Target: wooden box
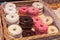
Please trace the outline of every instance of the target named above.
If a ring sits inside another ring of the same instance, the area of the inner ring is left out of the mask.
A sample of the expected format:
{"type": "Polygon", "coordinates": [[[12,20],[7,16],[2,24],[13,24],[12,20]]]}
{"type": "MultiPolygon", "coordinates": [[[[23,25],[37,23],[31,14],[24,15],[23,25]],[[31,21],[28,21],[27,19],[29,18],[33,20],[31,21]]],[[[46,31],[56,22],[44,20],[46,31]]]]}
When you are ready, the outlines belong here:
{"type": "MultiPolygon", "coordinates": [[[[7,25],[5,19],[5,15],[3,9],[2,7],[1,11],[2,9],[2,14],[1,12],[3,24],[4,32],[4,36],[6,40],[47,40],[56,39],[60,37],[60,32],[59,32],[56,34],[49,34],[37,35],[32,36],[28,37],[18,38],[12,38],[8,35],[7,30],[7,25]]],[[[57,26],[59,29],[60,31],[60,21],[54,13],[48,6],[45,2],[43,2],[44,6],[44,14],[48,15],[52,17],[54,21],[53,25],[57,26]]],[[[15,2],[11,2],[15,4],[16,4],[17,8],[18,7],[22,5],[32,6],[30,5],[35,1],[17,1],[15,2]]]]}

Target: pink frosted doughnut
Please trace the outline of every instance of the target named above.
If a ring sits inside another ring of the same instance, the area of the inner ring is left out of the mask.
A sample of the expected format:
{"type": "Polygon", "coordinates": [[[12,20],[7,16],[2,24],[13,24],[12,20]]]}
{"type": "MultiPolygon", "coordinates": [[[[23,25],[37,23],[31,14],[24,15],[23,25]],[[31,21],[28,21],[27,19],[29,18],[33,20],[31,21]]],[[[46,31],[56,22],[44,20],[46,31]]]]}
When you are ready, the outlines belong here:
{"type": "Polygon", "coordinates": [[[39,9],[34,7],[29,7],[28,10],[29,14],[36,15],[38,15],[39,11],[39,9]]]}
{"type": "Polygon", "coordinates": [[[34,19],[33,17],[34,24],[35,28],[34,26],[35,30],[36,30],[40,31],[37,33],[46,33],[48,29],[48,26],[45,24],[44,23],[39,17],[35,17],[34,19]]]}
{"type": "Polygon", "coordinates": [[[23,13],[24,14],[28,12],[28,7],[19,7],[19,13],[23,13]]]}

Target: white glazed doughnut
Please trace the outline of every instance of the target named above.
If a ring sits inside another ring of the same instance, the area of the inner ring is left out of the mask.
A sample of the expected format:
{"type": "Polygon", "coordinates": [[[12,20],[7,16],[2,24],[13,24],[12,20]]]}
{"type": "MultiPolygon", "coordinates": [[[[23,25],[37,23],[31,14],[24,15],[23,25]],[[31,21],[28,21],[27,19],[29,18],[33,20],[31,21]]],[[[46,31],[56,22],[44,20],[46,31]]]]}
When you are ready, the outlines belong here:
{"type": "Polygon", "coordinates": [[[9,8],[4,8],[4,12],[8,14],[12,14],[17,13],[17,10],[15,8],[11,8],[7,7],[9,8]]]}
{"type": "Polygon", "coordinates": [[[45,24],[50,25],[53,23],[53,19],[49,16],[46,16],[43,14],[39,16],[44,22],[45,24]]]}
{"type": "Polygon", "coordinates": [[[12,14],[17,12],[16,7],[16,5],[12,3],[7,3],[4,8],[5,13],[10,14],[11,13],[12,14]]]}
{"type": "Polygon", "coordinates": [[[58,33],[58,28],[57,28],[54,26],[49,26],[48,29],[48,34],[53,34],[58,33]]]}
{"type": "Polygon", "coordinates": [[[43,4],[39,2],[35,2],[31,5],[33,6],[39,8],[37,9],[42,9],[43,8],[43,4]]]}
{"type": "Polygon", "coordinates": [[[16,8],[16,5],[12,3],[6,3],[5,6],[5,8],[9,8],[7,7],[12,8],[16,8]]]}
{"type": "Polygon", "coordinates": [[[52,17],[48,16],[46,16],[46,18],[45,22],[47,25],[51,25],[53,22],[53,21],[52,17]]]}
{"type": "Polygon", "coordinates": [[[43,11],[43,3],[37,2],[35,2],[31,5],[34,7],[38,8],[40,13],[41,12],[43,11]]]}
{"type": "Polygon", "coordinates": [[[19,15],[17,14],[8,14],[10,15],[6,15],[6,22],[11,23],[12,24],[17,22],[18,20],[19,22],[19,15]]]}
{"type": "Polygon", "coordinates": [[[15,36],[21,34],[22,36],[22,29],[19,25],[15,24],[8,26],[8,32],[10,35],[15,36]]]}

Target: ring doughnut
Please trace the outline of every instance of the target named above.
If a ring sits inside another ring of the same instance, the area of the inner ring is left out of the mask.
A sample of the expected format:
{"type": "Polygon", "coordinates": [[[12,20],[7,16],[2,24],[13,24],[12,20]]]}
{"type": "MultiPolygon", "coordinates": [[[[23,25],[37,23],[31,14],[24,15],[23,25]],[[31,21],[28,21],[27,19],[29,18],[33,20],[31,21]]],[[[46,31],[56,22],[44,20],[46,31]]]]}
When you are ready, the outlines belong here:
{"type": "Polygon", "coordinates": [[[28,13],[28,7],[19,7],[19,13],[25,14],[28,13]]]}
{"type": "Polygon", "coordinates": [[[16,8],[16,5],[12,3],[6,3],[5,6],[5,8],[9,8],[7,7],[12,8],[16,8]]]}
{"type": "Polygon", "coordinates": [[[19,25],[15,24],[8,26],[8,32],[10,35],[15,36],[21,34],[22,36],[22,29],[19,25]]]}
{"type": "Polygon", "coordinates": [[[18,20],[19,22],[19,15],[17,14],[8,14],[10,15],[6,15],[5,19],[7,20],[5,21],[11,24],[16,23],[18,20]]]}
{"type": "Polygon", "coordinates": [[[36,17],[33,18],[34,26],[35,30],[38,30],[40,32],[38,33],[43,32],[43,33],[47,32],[48,28],[49,27],[45,24],[44,23],[41,19],[42,18],[36,17]]]}
{"type": "Polygon", "coordinates": [[[8,2],[5,6],[4,10],[6,14],[10,14],[17,13],[16,7],[15,4],[9,3],[8,2]]]}
{"type": "Polygon", "coordinates": [[[29,7],[28,10],[29,14],[32,15],[38,15],[39,11],[39,9],[35,7],[29,7]]]}
{"type": "Polygon", "coordinates": [[[22,24],[23,23],[25,25],[29,25],[33,23],[33,19],[29,16],[20,16],[20,23],[22,24]]]}
{"type": "Polygon", "coordinates": [[[31,30],[31,29],[33,25],[30,24],[29,26],[28,24],[26,25],[20,23],[21,28],[24,30],[31,30]]]}
{"type": "Polygon", "coordinates": [[[43,11],[43,4],[39,2],[35,2],[31,5],[34,7],[38,8],[40,13],[41,12],[43,11]]]}
{"type": "Polygon", "coordinates": [[[43,8],[43,4],[39,2],[35,2],[31,5],[34,7],[38,7],[36,8],[41,9],[43,8]]]}
{"type": "Polygon", "coordinates": [[[14,8],[5,8],[4,10],[7,16],[9,14],[13,14],[17,13],[17,10],[14,8]]]}
{"type": "Polygon", "coordinates": [[[26,37],[35,35],[35,32],[31,30],[24,30],[22,34],[23,34],[23,37],[26,37]]]}
{"type": "Polygon", "coordinates": [[[48,16],[47,15],[45,22],[44,23],[48,24],[46,25],[50,25],[54,22],[53,21],[52,17],[48,16]]]}
{"type": "Polygon", "coordinates": [[[58,29],[54,26],[49,26],[48,29],[48,34],[53,34],[58,33],[58,29]]]}
{"type": "Polygon", "coordinates": [[[48,16],[46,16],[42,14],[42,15],[39,16],[43,21],[45,24],[50,25],[54,22],[53,21],[52,17],[48,16]]]}

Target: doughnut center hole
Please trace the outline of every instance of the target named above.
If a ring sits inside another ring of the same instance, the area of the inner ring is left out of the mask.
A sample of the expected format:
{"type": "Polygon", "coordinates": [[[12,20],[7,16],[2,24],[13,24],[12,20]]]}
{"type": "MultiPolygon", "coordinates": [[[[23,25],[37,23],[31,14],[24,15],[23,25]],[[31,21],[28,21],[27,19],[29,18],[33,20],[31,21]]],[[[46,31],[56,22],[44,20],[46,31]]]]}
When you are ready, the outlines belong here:
{"type": "Polygon", "coordinates": [[[11,11],[12,11],[12,9],[8,9],[11,11]]]}
{"type": "Polygon", "coordinates": [[[11,18],[14,18],[14,16],[11,16],[11,18]]]}
{"type": "Polygon", "coordinates": [[[23,19],[26,21],[28,21],[28,19],[23,19]]]}
{"type": "Polygon", "coordinates": [[[48,20],[47,18],[46,22],[50,21],[48,20]]]}
{"type": "Polygon", "coordinates": [[[38,21],[38,19],[35,20],[38,21]]]}
{"type": "Polygon", "coordinates": [[[24,8],[23,10],[25,10],[24,8]]]}
{"type": "Polygon", "coordinates": [[[34,10],[36,9],[31,9],[34,10]]]}
{"type": "Polygon", "coordinates": [[[36,5],[39,6],[39,4],[36,5]]]}
{"type": "Polygon", "coordinates": [[[43,25],[40,25],[40,27],[43,27],[43,25]]]}
{"type": "Polygon", "coordinates": [[[12,29],[15,31],[17,29],[12,29]]]}
{"type": "Polygon", "coordinates": [[[51,29],[52,33],[54,30],[55,29],[51,29]]]}
{"type": "Polygon", "coordinates": [[[12,7],[12,5],[9,6],[12,7]]]}

